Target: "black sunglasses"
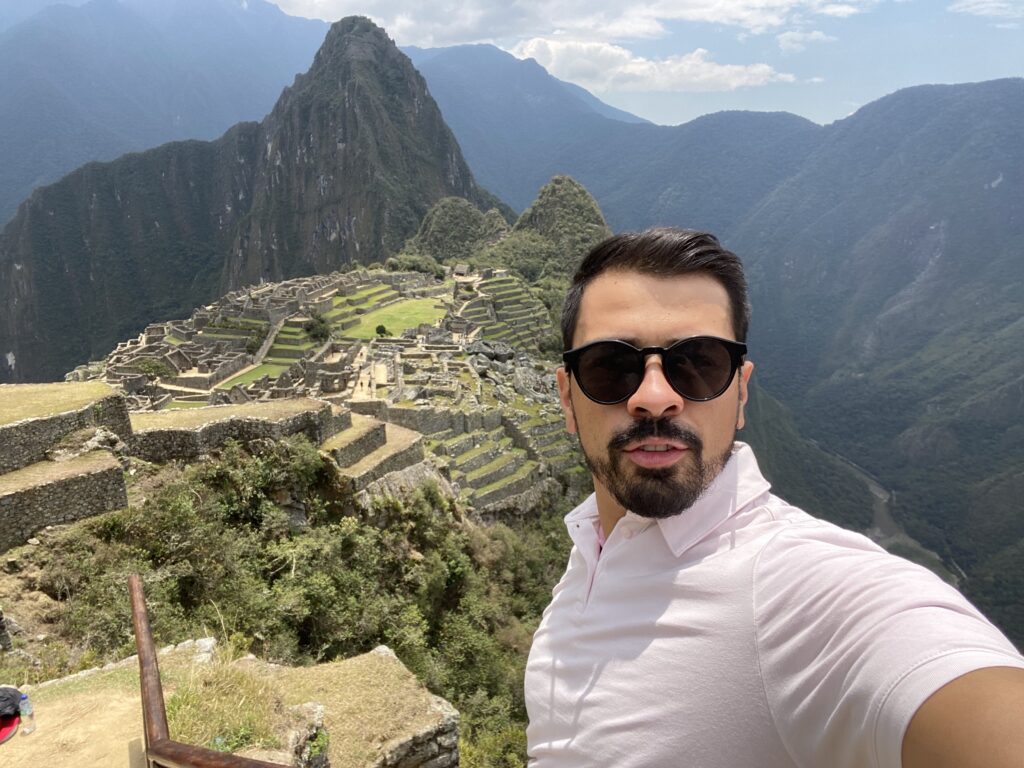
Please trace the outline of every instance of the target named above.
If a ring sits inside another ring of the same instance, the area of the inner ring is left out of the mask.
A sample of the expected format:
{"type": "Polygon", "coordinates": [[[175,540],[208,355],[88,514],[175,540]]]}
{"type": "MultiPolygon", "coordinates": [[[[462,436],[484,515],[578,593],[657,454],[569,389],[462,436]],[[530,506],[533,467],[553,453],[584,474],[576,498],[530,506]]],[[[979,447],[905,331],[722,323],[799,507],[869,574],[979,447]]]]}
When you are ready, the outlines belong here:
{"type": "Polygon", "coordinates": [[[622,340],[598,340],[563,353],[563,362],[588,398],[600,404],[615,404],[625,401],[639,389],[644,378],[646,356],[653,354],[661,355],[663,371],[668,382],[679,395],[691,401],[707,401],[718,397],[727,389],[747,350],[745,343],[709,336],[698,336],[681,340],[668,347],[648,347],[640,349],[622,340]]]}

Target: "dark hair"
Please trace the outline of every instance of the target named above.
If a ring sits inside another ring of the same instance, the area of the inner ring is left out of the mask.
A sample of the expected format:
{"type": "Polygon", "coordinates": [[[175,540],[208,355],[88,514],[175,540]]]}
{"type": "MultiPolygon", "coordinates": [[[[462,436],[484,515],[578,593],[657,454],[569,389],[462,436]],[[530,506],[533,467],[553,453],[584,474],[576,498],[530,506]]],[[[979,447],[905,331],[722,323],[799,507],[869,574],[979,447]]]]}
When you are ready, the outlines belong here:
{"type": "Polygon", "coordinates": [[[734,253],[722,247],[716,237],[708,233],[676,228],[663,227],[649,229],[639,233],[624,233],[610,237],[593,247],[583,260],[573,278],[564,302],[561,325],[564,349],[571,349],[585,287],[598,275],[611,271],[632,271],[650,275],[675,276],[697,273],[704,273],[718,280],[726,290],[730,301],[733,329],[736,340],[745,342],[750,315],[746,281],[741,261],[734,253]]]}

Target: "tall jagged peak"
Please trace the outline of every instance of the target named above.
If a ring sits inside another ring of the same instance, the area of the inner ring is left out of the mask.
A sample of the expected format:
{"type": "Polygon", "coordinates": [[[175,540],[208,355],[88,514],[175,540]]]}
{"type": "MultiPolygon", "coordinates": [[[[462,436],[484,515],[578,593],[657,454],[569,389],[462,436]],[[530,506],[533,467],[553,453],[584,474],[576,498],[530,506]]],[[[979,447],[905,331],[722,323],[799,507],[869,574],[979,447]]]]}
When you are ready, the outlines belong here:
{"type": "Polygon", "coordinates": [[[396,50],[394,42],[384,30],[367,17],[359,16],[350,16],[335,22],[330,28],[321,47],[315,57],[310,73],[315,73],[323,67],[329,67],[344,59],[361,60],[372,60],[384,53],[389,53],[396,50]]]}

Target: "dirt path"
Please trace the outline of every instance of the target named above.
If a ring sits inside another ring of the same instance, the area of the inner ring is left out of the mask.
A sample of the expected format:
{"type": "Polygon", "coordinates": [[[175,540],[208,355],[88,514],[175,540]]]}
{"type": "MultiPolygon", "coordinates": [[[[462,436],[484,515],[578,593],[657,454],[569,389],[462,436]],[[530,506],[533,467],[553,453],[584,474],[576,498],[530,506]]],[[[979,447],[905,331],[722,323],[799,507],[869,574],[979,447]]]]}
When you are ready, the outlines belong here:
{"type": "Polygon", "coordinates": [[[28,736],[18,734],[0,747],[0,765],[12,768],[49,768],[53,767],[84,768],[130,768],[129,743],[142,737],[142,717],[138,691],[131,692],[114,689],[87,691],[60,697],[47,696],[47,689],[31,692],[36,712],[37,730],[28,736]]]}

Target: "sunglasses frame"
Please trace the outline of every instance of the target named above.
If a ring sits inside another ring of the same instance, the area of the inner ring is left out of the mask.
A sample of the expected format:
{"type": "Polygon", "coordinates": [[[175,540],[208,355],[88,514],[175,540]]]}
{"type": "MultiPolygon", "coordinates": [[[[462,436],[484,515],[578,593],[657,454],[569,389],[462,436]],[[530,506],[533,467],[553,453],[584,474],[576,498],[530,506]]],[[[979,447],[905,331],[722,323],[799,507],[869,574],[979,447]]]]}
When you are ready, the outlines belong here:
{"type": "Polygon", "coordinates": [[[729,387],[742,363],[748,347],[745,343],[720,337],[704,335],[682,339],[666,347],[655,346],[640,348],[620,339],[604,339],[596,340],[564,352],[562,358],[566,369],[576,381],[580,389],[587,398],[598,404],[612,405],[624,402],[634,395],[642,385],[646,372],[642,370],[640,380],[636,388],[621,398],[614,400],[601,400],[591,395],[579,377],[579,361],[582,354],[587,350],[599,344],[612,344],[624,346],[637,353],[640,357],[642,369],[648,356],[654,354],[661,355],[663,367],[665,355],[681,345],[696,341],[710,340],[721,343],[729,353],[731,365],[730,373],[721,389],[708,397],[692,397],[679,390],[674,382],[666,375],[666,380],[675,392],[688,401],[706,402],[721,396],[729,387]]]}

